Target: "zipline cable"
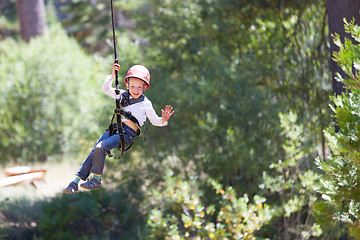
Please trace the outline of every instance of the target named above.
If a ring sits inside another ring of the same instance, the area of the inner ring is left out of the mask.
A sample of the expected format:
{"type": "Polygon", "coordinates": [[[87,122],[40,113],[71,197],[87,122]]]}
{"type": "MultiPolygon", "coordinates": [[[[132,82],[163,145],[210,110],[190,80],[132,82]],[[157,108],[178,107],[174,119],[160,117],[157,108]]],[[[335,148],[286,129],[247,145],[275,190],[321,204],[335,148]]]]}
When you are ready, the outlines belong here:
{"type": "MultiPolygon", "coordinates": [[[[119,150],[121,147],[121,153],[119,159],[121,158],[124,152],[125,144],[125,140],[122,122],[121,118],[121,114],[122,110],[121,105],[122,95],[120,94],[118,76],[118,70],[115,70],[115,84],[116,90],[115,88],[116,98],[116,107],[111,123],[109,127],[109,133],[111,134],[115,133],[112,131],[114,130],[113,125],[113,121],[116,115],[116,123],[115,132],[116,130],[119,136],[119,150]]],[[[112,32],[113,30],[114,59],[115,57],[114,63],[118,63],[116,48],[116,43],[115,26],[114,15],[113,0],[110,0],[111,6],[112,32]]],[[[108,157],[112,156],[112,155],[109,150],[108,153],[108,157]]]]}
{"type": "MultiPolygon", "coordinates": [[[[115,28],[114,15],[113,0],[110,0],[111,4],[111,12],[112,26],[113,38],[113,42],[114,48],[113,46],[114,53],[114,57],[115,61],[113,62],[118,63],[116,48],[116,41],[115,28]]],[[[119,71],[115,70],[115,80],[116,92],[117,96],[119,94],[118,85],[119,85],[118,78],[118,72],[119,71]]]]}

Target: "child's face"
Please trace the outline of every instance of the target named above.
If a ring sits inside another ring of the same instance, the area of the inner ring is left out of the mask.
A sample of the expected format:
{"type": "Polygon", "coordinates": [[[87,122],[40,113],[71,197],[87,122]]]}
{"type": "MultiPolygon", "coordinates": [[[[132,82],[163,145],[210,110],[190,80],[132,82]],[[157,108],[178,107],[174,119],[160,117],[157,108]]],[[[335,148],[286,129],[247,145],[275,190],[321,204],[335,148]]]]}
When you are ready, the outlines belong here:
{"type": "Polygon", "coordinates": [[[126,84],[127,88],[129,91],[132,97],[136,99],[136,98],[140,97],[142,93],[143,93],[145,89],[145,85],[146,85],[144,81],[137,78],[129,78],[126,84]]]}

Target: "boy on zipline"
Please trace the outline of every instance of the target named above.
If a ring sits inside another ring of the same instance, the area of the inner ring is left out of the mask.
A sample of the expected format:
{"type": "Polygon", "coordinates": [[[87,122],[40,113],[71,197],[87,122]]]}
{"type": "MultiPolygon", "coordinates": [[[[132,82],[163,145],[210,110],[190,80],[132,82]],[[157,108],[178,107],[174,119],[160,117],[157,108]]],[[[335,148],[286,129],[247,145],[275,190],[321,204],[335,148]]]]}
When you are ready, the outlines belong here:
{"type": "Polygon", "coordinates": [[[124,141],[119,137],[118,124],[111,123],[108,129],[99,139],[95,147],[85,160],[77,173],[75,178],[65,190],[65,193],[72,194],[78,191],[78,184],[81,179],[87,182],[80,185],[83,188],[90,190],[97,190],[101,189],[101,178],[104,167],[106,155],[110,155],[110,150],[116,148],[120,145],[123,151],[131,146],[135,137],[139,135],[140,127],[144,124],[147,117],[153,125],[161,127],[167,126],[169,118],[175,113],[170,105],[166,105],[164,111],[162,108],[162,117],[158,116],[153,108],[151,101],[142,94],[150,85],[150,74],[147,68],[141,65],[133,65],[128,71],[124,80],[129,91],[121,90],[119,95],[116,94],[116,89],[112,87],[112,83],[120,67],[118,63],[114,63],[111,75],[106,76],[105,80],[102,87],[103,92],[114,99],[118,99],[120,94],[122,97],[121,108],[126,112],[130,112],[132,115],[121,116],[121,120],[123,128],[124,141]],[[94,177],[86,181],[91,172],[94,177]]]}

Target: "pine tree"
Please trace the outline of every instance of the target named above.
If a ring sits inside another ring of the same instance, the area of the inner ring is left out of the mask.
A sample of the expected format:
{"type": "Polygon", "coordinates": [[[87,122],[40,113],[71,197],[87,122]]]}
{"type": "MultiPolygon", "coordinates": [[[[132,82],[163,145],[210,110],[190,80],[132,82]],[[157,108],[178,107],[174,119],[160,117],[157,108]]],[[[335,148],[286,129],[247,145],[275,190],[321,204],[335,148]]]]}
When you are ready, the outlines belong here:
{"type": "Polygon", "coordinates": [[[322,196],[324,201],[318,204],[317,209],[318,218],[328,225],[330,221],[335,224],[340,222],[348,227],[348,234],[358,239],[360,238],[360,154],[360,71],[360,27],[355,24],[355,19],[349,22],[344,19],[345,25],[345,31],[351,35],[354,40],[346,39],[342,42],[338,34],[333,35],[334,43],[339,47],[339,51],[333,54],[333,58],[347,75],[346,78],[337,73],[337,80],[344,84],[346,91],[340,95],[331,97],[331,108],[334,113],[336,127],[334,126],[328,127],[325,131],[325,135],[328,141],[331,153],[326,161],[317,160],[318,167],[325,173],[322,180],[322,196]]]}

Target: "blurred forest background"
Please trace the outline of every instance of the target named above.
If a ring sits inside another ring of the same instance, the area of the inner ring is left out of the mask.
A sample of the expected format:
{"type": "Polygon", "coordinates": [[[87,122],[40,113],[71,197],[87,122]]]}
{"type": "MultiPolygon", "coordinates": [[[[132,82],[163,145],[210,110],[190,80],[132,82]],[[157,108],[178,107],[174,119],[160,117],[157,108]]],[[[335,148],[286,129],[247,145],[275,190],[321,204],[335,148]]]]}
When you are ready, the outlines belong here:
{"type": "MultiPolygon", "coordinates": [[[[146,92],[158,113],[167,104],[171,104],[176,112],[166,128],[157,128],[148,123],[134,145],[121,159],[107,158],[103,180],[104,190],[93,192],[82,191],[70,196],[59,192],[50,198],[0,197],[0,239],[292,239],[360,239],[360,165],[360,112],[359,78],[360,54],[359,0],[290,0],[136,0],[130,1],[114,0],[117,52],[121,68],[120,73],[121,87],[125,88],[122,79],[130,65],[143,64],[151,71],[151,86],[146,92]]],[[[108,125],[116,104],[100,90],[104,77],[109,74],[114,60],[111,23],[110,0],[0,0],[0,163],[2,167],[21,165],[41,165],[70,162],[76,172],[81,163],[108,125]]],[[[65,187],[73,179],[57,179],[65,187]]]]}

